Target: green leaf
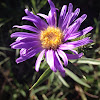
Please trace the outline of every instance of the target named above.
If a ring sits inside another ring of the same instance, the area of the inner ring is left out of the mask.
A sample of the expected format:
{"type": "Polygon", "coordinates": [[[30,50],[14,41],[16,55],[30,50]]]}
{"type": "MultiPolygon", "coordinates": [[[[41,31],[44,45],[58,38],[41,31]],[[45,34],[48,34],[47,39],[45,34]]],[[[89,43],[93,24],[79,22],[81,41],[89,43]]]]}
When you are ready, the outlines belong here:
{"type": "Polygon", "coordinates": [[[32,5],[33,7],[32,11],[34,14],[38,13],[41,8],[47,3],[47,0],[40,0],[39,4],[38,1],[34,0],[31,0],[32,5]]]}
{"type": "Polygon", "coordinates": [[[7,57],[7,55],[3,52],[0,51],[0,56],[7,57]]]}
{"type": "Polygon", "coordinates": [[[84,82],[77,76],[71,71],[69,69],[65,68],[66,74],[70,77],[75,81],[80,84],[89,88],[91,87],[86,83],[84,82]]]}
{"type": "Polygon", "coordinates": [[[0,27],[1,27],[13,19],[11,18],[9,19],[7,19],[2,22],[0,22],[0,27]]]}
{"type": "Polygon", "coordinates": [[[25,91],[21,89],[20,92],[23,97],[26,97],[26,92],[25,91]]]}
{"type": "Polygon", "coordinates": [[[52,83],[54,80],[55,73],[53,71],[49,78],[50,83],[52,83]]]}
{"type": "Polygon", "coordinates": [[[36,0],[31,0],[32,5],[33,7],[32,11],[35,15],[38,11],[38,10],[36,6],[36,0]]]}
{"type": "Polygon", "coordinates": [[[80,68],[81,70],[86,72],[87,73],[91,72],[95,69],[91,66],[87,65],[81,65],[80,68]]]}
{"type": "Polygon", "coordinates": [[[0,66],[6,62],[11,58],[8,57],[6,58],[0,62],[0,66]]]}
{"type": "Polygon", "coordinates": [[[73,72],[74,73],[80,76],[80,77],[84,77],[84,76],[80,69],[72,64],[71,62],[68,62],[67,68],[73,72]]]}
{"type": "Polygon", "coordinates": [[[47,3],[47,0],[41,0],[41,1],[38,7],[40,11],[40,9],[47,3]]]}
{"type": "Polygon", "coordinates": [[[29,90],[30,90],[38,86],[42,83],[51,75],[52,71],[49,67],[40,77],[37,81],[29,90]]]}
{"type": "Polygon", "coordinates": [[[64,86],[69,87],[70,87],[68,83],[65,81],[61,75],[57,74],[57,75],[59,79],[63,84],[64,86]]]}
{"type": "Polygon", "coordinates": [[[70,60],[73,64],[75,62],[81,64],[79,63],[84,64],[89,64],[96,65],[100,65],[100,61],[95,59],[87,58],[81,58],[77,60],[70,60]]]}
{"type": "Polygon", "coordinates": [[[46,86],[41,86],[37,88],[36,89],[31,91],[31,95],[33,95],[39,92],[39,91],[48,90],[48,87],[46,86]]]}
{"type": "Polygon", "coordinates": [[[40,69],[47,69],[48,64],[47,63],[45,58],[43,62],[41,65],[40,69]]]}
{"type": "Polygon", "coordinates": [[[13,51],[11,48],[4,47],[0,47],[0,51],[1,50],[13,51]]]}

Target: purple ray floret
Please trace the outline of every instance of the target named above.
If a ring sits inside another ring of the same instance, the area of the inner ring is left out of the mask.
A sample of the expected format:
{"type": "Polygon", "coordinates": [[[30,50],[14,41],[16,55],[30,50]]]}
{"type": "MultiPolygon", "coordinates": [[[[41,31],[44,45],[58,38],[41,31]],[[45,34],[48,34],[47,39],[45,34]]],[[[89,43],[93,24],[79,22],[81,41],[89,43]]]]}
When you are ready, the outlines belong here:
{"type": "Polygon", "coordinates": [[[77,41],[72,41],[68,42],[68,40],[74,39],[86,34],[92,30],[94,28],[90,26],[84,29],[79,31],[80,26],[82,22],[86,19],[87,15],[85,14],[84,13],[81,17],[77,18],[79,14],[80,10],[78,7],[73,13],[73,7],[72,3],[69,3],[68,8],[66,4],[62,7],[58,21],[58,25],[57,22],[57,9],[52,1],[53,0],[48,0],[48,2],[50,6],[50,10],[48,14],[48,15],[43,14],[41,13],[37,13],[39,14],[35,15],[27,9],[25,9],[26,16],[23,17],[22,20],[27,20],[32,22],[33,24],[33,26],[27,25],[18,26],[20,25],[14,25],[13,28],[20,28],[31,32],[16,32],[12,34],[11,33],[11,38],[17,38],[15,42],[10,45],[12,49],[20,49],[20,57],[16,59],[16,62],[19,63],[31,58],[40,52],[40,53],[36,61],[35,68],[35,69],[38,73],[40,65],[43,58],[43,56],[45,56],[47,63],[50,67],[52,71],[57,72],[57,69],[61,74],[63,76],[65,75],[65,71],[62,62],[63,60],[65,66],[69,65],[68,64],[68,59],[77,59],[82,57],[83,55],[83,53],[79,53],[79,55],[76,50],[73,50],[76,48],[93,42],[93,40],[92,40],[88,37],[85,38],[77,41]],[[71,54],[65,53],[64,49],[65,50],[69,50],[74,53],[71,54]],[[39,17],[43,17],[46,21],[46,22],[42,19],[39,17]],[[62,59],[62,61],[60,60],[62,59]]]}

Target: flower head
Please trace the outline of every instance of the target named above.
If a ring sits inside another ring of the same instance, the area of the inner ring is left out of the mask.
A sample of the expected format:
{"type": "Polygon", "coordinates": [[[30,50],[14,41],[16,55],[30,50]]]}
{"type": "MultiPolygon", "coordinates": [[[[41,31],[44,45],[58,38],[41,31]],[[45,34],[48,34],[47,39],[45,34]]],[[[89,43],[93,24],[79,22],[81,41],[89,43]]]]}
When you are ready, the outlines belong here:
{"type": "Polygon", "coordinates": [[[79,53],[79,55],[74,49],[74,48],[85,45],[94,41],[91,40],[87,37],[81,40],[70,42],[67,41],[81,36],[86,34],[93,29],[91,26],[88,27],[80,31],[78,31],[80,26],[82,22],[86,19],[87,15],[85,14],[78,18],[77,17],[80,11],[80,10],[78,7],[73,13],[73,5],[70,3],[68,7],[68,12],[67,9],[67,5],[65,5],[62,7],[58,21],[58,26],[57,23],[56,9],[54,3],[50,0],[48,0],[50,7],[51,8],[48,15],[43,14],[39,13],[36,15],[35,15],[31,12],[28,11],[28,9],[25,9],[25,13],[28,14],[21,19],[23,20],[27,20],[32,22],[35,26],[25,25],[21,26],[15,25],[14,27],[20,28],[31,31],[31,33],[23,32],[16,32],[12,34],[11,33],[11,37],[17,37],[16,41],[10,45],[14,49],[21,49],[20,52],[20,57],[15,61],[18,63],[22,62],[34,56],[38,53],[40,52],[35,65],[35,70],[38,71],[39,71],[40,64],[43,56],[45,53],[46,60],[52,71],[53,70],[55,73],[58,69],[60,71],[63,76],[65,72],[63,65],[60,59],[61,57],[64,62],[64,64],[66,67],[68,63],[68,59],[77,59],[81,57],[82,57],[83,53],[79,53]],[[64,50],[69,50],[74,53],[73,54],[69,54],[64,52],[64,50]],[[39,17],[39,16],[44,17],[42,18],[46,19],[47,23],[39,17]]]}

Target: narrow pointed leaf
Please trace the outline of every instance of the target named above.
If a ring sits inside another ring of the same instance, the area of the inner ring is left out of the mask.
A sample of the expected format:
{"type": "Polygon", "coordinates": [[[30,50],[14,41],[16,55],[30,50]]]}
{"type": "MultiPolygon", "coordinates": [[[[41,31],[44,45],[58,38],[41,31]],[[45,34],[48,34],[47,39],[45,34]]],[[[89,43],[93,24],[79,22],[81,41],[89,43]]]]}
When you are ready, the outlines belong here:
{"type": "Polygon", "coordinates": [[[5,47],[0,47],[0,50],[12,51],[14,51],[12,49],[5,47]]]}
{"type": "Polygon", "coordinates": [[[41,0],[39,7],[38,5],[39,11],[47,2],[47,0],[41,0]]]}
{"type": "Polygon", "coordinates": [[[69,88],[70,86],[69,85],[64,79],[61,75],[57,74],[57,75],[59,79],[63,84],[65,86],[69,88]]]}
{"type": "Polygon", "coordinates": [[[89,64],[96,65],[100,65],[100,61],[95,59],[87,58],[81,58],[77,60],[69,60],[73,63],[74,62],[81,64],[79,63],[84,64],[89,64]]]}
{"type": "Polygon", "coordinates": [[[84,77],[84,75],[79,68],[75,66],[70,62],[68,62],[67,68],[73,72],[74,73],[81,77],[84,77]]]}
{"type": "Polygon", "coordinates": [[[51,75],[52,71],[49,67],[40,77],[37,81],[29,90],[30,90],[38,86],[42,83],[51,75]]]}
{"type": "Polygon", "coordinates": [[[36,6],[36,1],[35,0],[31,0],[31,1],[33,8],[33,12],[34,14],[38,12],[38,10],[36,6]]]}
{"type": "Polygon", "coordinates": [[[86,83],[84,82],[77,76],[71,71],[69,69],[65,68],[66,73],[65,71],[65,73],[75,81],[80,84],[89,88],[91,87],[86,83]]]}
{"type": "Polygon", "coordinates": [[[6,62],[11,58],[8,57],[6,58],[0,62],[0,66],[6,62]]]}
{"type": "Polygon", "coordinates": [[[31,95],[33,95],[39,92],[39,91],[48,90],[48,87],[46,86],[41,86],[39,87],[34,90],[32,90],[31,95]]]}
{"type": "Polygon", "coordinates": [[[53,71],[49,78],[50,83],[51,85],[54,80],[55,73],[53,71]]]}

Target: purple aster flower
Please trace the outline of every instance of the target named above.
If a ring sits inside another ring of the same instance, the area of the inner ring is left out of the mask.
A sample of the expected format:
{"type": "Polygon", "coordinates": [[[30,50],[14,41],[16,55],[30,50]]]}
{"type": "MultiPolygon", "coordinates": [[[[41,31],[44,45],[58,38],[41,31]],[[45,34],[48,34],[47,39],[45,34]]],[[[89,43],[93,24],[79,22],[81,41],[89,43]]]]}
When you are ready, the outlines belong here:
{"type": "Polygon", "coordinates": [[[16,32],[12,34],[11,35],[12,39],[13,37],[17,37],[16,41],[10,45],[14,49],[21,49],[20,52],[20,57],[15,61],[18,63],[22,62],[34,56],[38,53],[40,52],[35,65],[35,70],[38,72],[43,55],[45,55],[46,60],[52,71],[56,72],[58,69],[60,73],[61,72],[62,75],[64,75],[65,71],[62,63],[60,59],[61,57],[64,62],[64,65],[67,66],[68,64],[68,59],[77,59],[81,57],[82,57],[83,53],[79,53],[79,55],[74,49],[74,48],[85,45],[89,43],[94,42],[88,38],[90,37],[87,37],[81,40],[70,42],[67,41],[81,36],[86,34],[93,29],[91,26],[88,27],[80,31],[78,31],[80,26],[82,22],[86,19],[87,15],[85,14],[78,18],[77,17],[80,11],[80,10],[78,7],[73,13],[73,5],[70,3],[68,7],[68,12],[67,9],[67,5],[65,5],[62,7],[58,21],[58,26],[57,23],[57,16],[56,11],[57,9],[54,4],[51,0],[48,0],[50,7],[51,8],[48,15],[43,14],[39,13],[36,15],[32,14],[34,13],[28,11],[28,9],[25,9],[25,13],[28,14],[21,19],[31,21],[34,25],[35,27],[28,25],[19,26],[17,25],[13,26],[15,27],[31,31],[31,33],[23,32],[16,32]],[[65,53],[64,50],[69,50],[73,53],[71,54],[65,53]],[[44,17],[42,18],[46,19],[47,23],[39,17],[39,16],[44,17]]]}

